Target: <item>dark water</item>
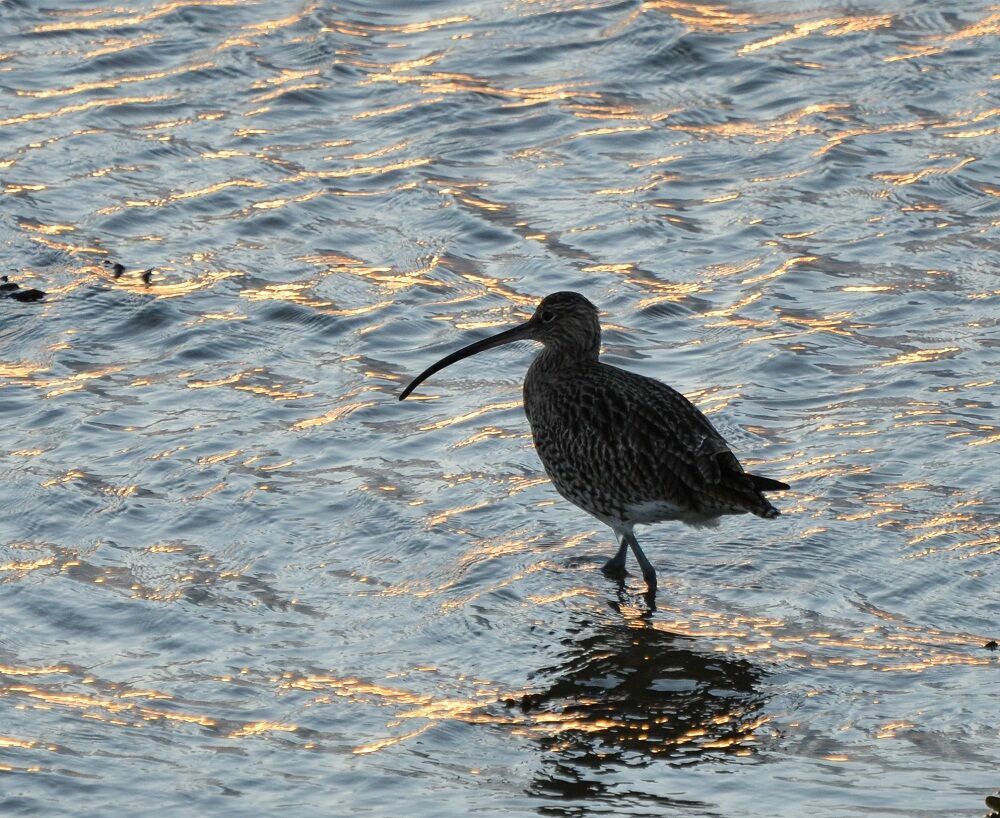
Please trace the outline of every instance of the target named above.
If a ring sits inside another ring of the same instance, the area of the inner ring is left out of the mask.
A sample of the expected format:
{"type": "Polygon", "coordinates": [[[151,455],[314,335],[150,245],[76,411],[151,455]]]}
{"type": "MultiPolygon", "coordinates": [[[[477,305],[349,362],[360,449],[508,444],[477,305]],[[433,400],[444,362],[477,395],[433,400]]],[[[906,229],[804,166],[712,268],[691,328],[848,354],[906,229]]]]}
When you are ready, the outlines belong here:
{"type": "Polygon", "coordinates": [[[997,370],[1000,363],[998,9],[985,2],[438,2],[386,5],[324,2],[0,0],[0,262],[22,284],[50,292],[39,305],[0,301],[0,459],[5,497],[0,543],[0,810],[1,815],[380,815],[977,816],[1000,781],[999,657],[982,646],[1000,635],[997,370]],[[792,484],[778,522],[729,518],[714,532],[659,525],[639,537],[661,572],[659,609],[648,617],[637,574],[620,590],[596,570],[615,549],[610,532],[558,497],[542,475],[519,404],[530,348],[505,348],[443,372],[404,405],[394,399],[405,379],[457,345],[518,320],[541,294],[579,289],[604,310],[606,360],[670,382],[706,410],[748,464],[792,484]]]}

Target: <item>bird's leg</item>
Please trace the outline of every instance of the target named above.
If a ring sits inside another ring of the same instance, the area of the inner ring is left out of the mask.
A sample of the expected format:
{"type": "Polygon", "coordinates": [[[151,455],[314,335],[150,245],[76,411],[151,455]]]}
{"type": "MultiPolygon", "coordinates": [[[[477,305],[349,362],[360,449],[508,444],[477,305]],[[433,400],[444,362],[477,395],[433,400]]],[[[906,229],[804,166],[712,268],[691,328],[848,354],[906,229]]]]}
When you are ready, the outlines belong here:
{"type": "Polygon", "coordinates": [[[624,535],[621,538],[619,548],[615,556],[607,561],[602,569],[603,573],[610,577],[620,579],[624,577],[628,543],[624,535]]]}
{"type": "Polygon", "coordinates": [[[657,586],[657,582],[655,569],[646,557],[635,537],[633,533],[626,533],[623,538],[623,543],[630,546],[641,568],[643,576],[647,584],[649,593],[655,593],[657,586]]]}

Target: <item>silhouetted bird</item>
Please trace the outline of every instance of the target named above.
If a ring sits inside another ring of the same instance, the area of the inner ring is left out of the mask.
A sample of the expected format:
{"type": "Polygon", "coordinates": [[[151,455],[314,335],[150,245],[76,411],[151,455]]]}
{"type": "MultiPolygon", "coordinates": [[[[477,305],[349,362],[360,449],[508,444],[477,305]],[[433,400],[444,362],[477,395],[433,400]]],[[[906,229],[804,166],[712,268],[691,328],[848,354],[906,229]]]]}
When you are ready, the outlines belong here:
{"type": "Polygon", "coordinates": [[[399,396],[403,401],[423,380],[450,364],[490,348],[525,339],[544,345],[530,366],[523,386],[524,408],[541,462],[559,494],[612,528],[621,543],[616,554],[603,568],[608,575],[623,576],[628,546],[633,551],[651,593],[656,591],[656,574],[633,534],[634,525],[676,520],[695,527],[714,527],[722,515],[750,513],[769,520],[780,514],[761,492],[789,489],[786,483],[747,473],[709,420],[680,393],[659,381],[599,362],[601,329],[596,306],[576,292],[556,292],[543,299],[528,322],[469,345],[445,357],[414,378],[399,396]]]}

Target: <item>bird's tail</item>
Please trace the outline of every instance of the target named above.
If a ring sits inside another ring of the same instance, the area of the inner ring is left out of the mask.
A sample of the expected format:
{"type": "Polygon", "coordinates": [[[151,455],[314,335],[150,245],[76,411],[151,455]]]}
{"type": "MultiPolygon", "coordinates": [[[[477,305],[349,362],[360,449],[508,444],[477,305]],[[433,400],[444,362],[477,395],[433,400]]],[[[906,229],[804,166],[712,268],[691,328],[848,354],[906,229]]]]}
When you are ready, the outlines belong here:
{"type": "Polygon", "coordinates": [[[770,503],[760,492],[765,491],[784,491],[790,488],[788,484],[769,478],[752,474],[745,475],[750,479],[760,501],[761,505],[759,509],[753,509],[753,513],[765,519],[772,519],[778,517],[780,514],[779,510],[770,503]]]}
{"type": "Polygon", "coordinates": [[[782,491],[791,489],[788,484],[769,478],[752,474],[745,475],[751,480],[755,489],[759,491],[782,491]]]}

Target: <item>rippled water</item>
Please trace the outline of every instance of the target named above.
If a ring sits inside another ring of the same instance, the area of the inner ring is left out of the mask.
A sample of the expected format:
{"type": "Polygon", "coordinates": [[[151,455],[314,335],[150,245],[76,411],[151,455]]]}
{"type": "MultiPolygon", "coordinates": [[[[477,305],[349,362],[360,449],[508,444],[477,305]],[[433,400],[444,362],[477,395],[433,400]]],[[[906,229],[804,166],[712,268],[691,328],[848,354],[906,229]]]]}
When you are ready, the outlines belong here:
{"type": "Polygon", "coordinates": [[[983,646],[1000,635],[997,374],[1000,338],[997,7],[986,4],[530,0],[388,4],[223,0],[143,2],[0,0],[0,234],[5,272],[50,294],[37,305],[0,300],[0,460],[6,497],[0,533],[0,812],[5,815],[393,815],[976,816],[999,781],[998,656],[983,646]],[[639,536],[661,573],[658,609],[649,615],[636,570],[622,590],[596,570],[615,551],[610,532],[558,497],[542,474],[520,407],[520,381],[533,351],[507,347],[442,372],[403,405],[395,397],[406,378],[460,344],[518,320],[542,294],[579,289],[605,311],[605,360],[670,382],[706,410],[747,463],[792,485],[776,522],[731,517],[713,532],[661,524],[639,536]]]}

